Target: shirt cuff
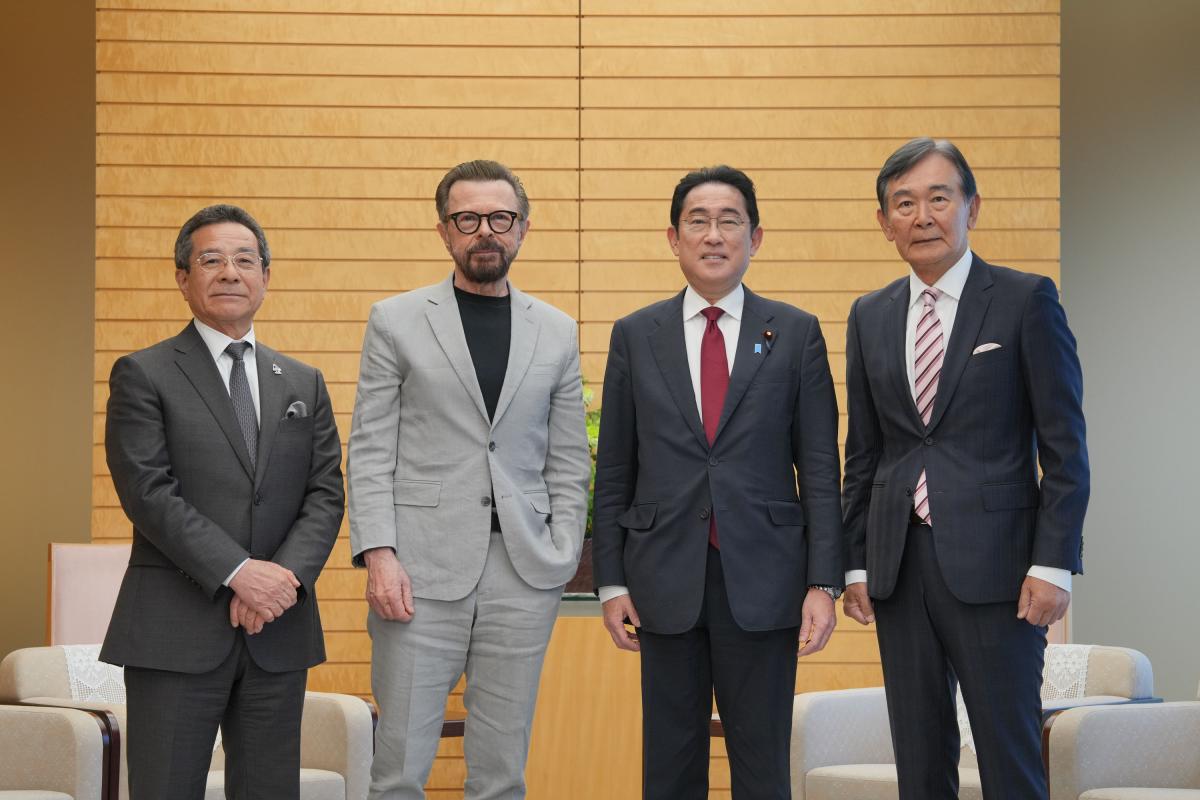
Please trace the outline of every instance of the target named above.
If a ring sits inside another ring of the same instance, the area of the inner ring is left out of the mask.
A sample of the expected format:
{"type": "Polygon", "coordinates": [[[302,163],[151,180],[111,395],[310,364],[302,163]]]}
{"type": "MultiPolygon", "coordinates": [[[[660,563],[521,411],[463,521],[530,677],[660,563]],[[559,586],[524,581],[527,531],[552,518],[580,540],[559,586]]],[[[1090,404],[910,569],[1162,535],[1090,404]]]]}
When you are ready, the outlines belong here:
{"type": "Polygon", "coordinates": [[[617,597],[630,594],[628,588],[622,585],[610,585],[606,586],[602,586],[598,588],[598,597],[601,603],[606,602],[617,597]]]}
{"type": "Polygon", "coordinates": [[[867,572],[864,568],[860,570],[850,570],[845,573],[845,585],[848,586],[854,583],[865,583],[867,580],[867,572]]]}
{"type": "Polygon", "coordinates": [[[234,569],[223,582],[223,585],[228,587],[234,578],[243,567],[250,559],[246,558],[235,567],[234,569]]]}
{"type": "Polygon", "coordinates": [[[1040,579],[1053,584],[1058,587],[1068,592],[1072,591],[1072,575],[1070,571],[1065,569],[1033,565],[1027,572],[1028,576],[1040,579]]]}

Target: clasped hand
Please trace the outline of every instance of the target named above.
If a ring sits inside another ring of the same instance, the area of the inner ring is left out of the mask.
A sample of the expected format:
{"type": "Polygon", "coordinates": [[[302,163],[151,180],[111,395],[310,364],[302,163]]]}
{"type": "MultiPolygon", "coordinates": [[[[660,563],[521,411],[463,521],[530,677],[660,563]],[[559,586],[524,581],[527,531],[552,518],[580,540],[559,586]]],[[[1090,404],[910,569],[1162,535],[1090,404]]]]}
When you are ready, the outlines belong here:
{"type": "Polygon", "coordinates": [[[244,563],[229,584],[235,595],[230,603],[230,622],[233,627],[242,627],[249,634],[259,634],[266,623],[274,621],[297,602],[297,590],[301,584],[292,571],[270,561],[252,559],[244,563]]]}

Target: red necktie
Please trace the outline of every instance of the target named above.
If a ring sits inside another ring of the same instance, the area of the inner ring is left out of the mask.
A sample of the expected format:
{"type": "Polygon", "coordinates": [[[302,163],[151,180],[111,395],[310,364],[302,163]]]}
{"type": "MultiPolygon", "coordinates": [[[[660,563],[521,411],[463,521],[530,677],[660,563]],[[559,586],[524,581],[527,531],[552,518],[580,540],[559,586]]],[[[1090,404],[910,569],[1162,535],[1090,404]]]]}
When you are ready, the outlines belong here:
{"type": "MultiPolygon", "coordinates": [[[[719,307],[711,306],[701,310],[707,321],[700,348],[700,373],[702,420],[704,428],[710,447],[714,442],[729,383],[729,370],[724,338],[716,321],[725,311],[719,307]]],[[[714,507],[710,513],[709,543],[719,548],[714,507]]]]}

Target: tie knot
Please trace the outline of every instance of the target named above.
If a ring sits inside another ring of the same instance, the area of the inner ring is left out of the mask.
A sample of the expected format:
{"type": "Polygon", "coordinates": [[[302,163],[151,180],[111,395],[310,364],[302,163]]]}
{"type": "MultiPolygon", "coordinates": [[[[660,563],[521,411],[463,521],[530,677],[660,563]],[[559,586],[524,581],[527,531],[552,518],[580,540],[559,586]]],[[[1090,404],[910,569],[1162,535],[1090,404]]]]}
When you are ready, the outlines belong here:
{"type": "Polygon", "coordinates": [[[922,293],[922,298],[923,302],[926,307],[932,307],[942,294],[942,291],[932,287],[925,289],[922,293]]]}
{"type": "Polygon", "coordinates": [[[245,351],[251,347],[251,343],[244,341],[236,341],[231,343],[226,347],[225,352],[231,356],[235,362],[243,361],[245,351]]]}
{"type": "Polygon", "coordinates": [[[714,322],[725,313],[723,308],[714,306],[710,306],[701,310],[701,314],[710,322],[714,322]]]}

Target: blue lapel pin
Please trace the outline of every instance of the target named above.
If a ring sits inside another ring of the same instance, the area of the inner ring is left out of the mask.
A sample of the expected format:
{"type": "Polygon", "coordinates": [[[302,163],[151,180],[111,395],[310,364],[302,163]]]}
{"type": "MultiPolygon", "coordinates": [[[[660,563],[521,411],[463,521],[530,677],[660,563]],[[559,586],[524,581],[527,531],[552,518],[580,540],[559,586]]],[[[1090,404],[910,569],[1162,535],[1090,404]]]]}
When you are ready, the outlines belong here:
{"type": "Polygon", "coordinates": [[[755,343],[754,348],[754,354],[762,354],[762,343],[755,343]]]}

